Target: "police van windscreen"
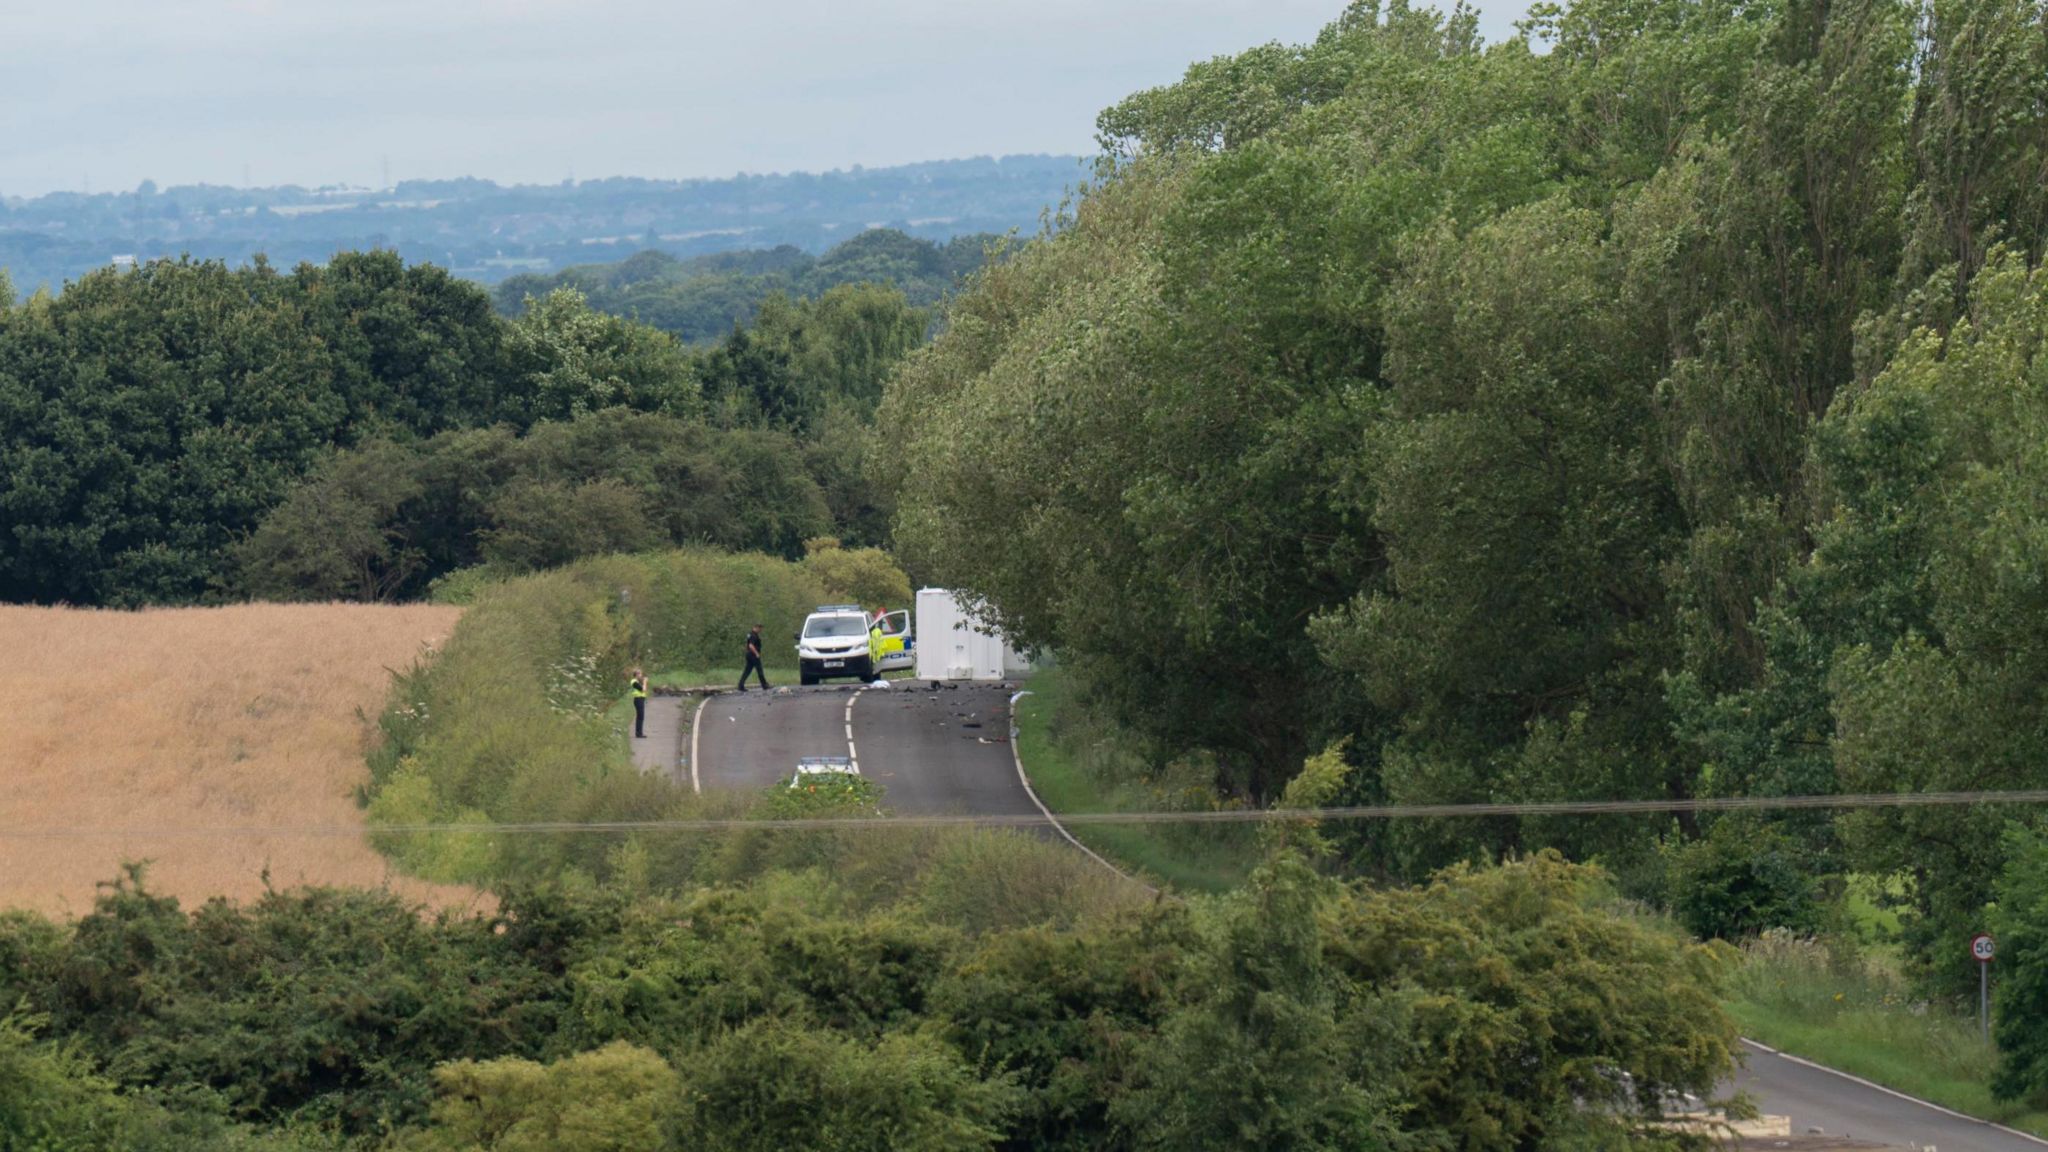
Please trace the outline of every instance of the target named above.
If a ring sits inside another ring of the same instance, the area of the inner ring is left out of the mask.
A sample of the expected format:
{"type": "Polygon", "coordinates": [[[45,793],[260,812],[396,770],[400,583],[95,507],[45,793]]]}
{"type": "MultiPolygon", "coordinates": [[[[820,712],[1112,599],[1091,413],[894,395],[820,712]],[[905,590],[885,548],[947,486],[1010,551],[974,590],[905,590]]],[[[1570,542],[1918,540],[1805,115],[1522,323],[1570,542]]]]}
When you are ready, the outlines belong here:
{"type": "Polygon", "coordinates": [[[811,639],[852,637],[865,635],[868,630],[866,622],[861,617],[847,616],[811,617],[804,626],[804,638],[811,639]]]}

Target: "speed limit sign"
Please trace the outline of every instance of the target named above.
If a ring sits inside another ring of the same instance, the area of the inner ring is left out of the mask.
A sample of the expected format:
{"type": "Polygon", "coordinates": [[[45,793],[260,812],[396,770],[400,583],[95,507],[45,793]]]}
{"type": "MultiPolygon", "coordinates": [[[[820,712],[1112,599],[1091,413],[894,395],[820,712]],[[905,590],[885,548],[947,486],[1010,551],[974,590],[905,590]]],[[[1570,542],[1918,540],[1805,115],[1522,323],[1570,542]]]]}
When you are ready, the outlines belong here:
{"type": "Polygon", "coordinates": [[[1971,944],[1971,954],[1977,961],[1987,963],[1993,960],[1995,951],[1995,944],[1992,936],[1980,933],[1973,937],[1971,944]]]}

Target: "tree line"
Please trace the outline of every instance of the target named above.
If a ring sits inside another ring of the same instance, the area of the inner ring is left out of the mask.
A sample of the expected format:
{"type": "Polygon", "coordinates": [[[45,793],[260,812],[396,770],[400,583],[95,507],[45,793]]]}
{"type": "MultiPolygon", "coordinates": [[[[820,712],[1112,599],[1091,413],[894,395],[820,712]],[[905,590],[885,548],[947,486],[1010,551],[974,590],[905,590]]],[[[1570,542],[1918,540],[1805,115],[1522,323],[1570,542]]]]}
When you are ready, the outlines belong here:
{"type": "MultiPolygon", "coordinates": [[[[2048,678],[2048,512],[2037,466],[2048,409],[2048,14],[2038,0],[1580,1],[1537,7],[1515,40],[1483,47],[1469,13],[1359,3],[1304,47],[1269,46],[1202,64],[1103,113],[1099,172],[1071,210],[951,304],[947,329],[894,377],[881,411],[902,447],[871,467],[898,505],[894,540],[913,571],[984,595],[1012,636],[1057,648],[1095,701],[1165,757],[1209,756],[1220,799],[1269,802],[1314,751],[1342,741],[1357,769],[1347,801],[1418,803],[2041,787],[2048,678]]],[[[2001,828],[2038,812],[1958,808],[1751,816],[1405,822],[1348,838],[1353,867],[1410,878],[1452,861],[1550,848],[1609,862],[1627,890],[1681,909],[1708,934],[1811,921],[1855,871],[1901,880],[1909,956],[1925,990],[1975,989],[1967,951],[2009,853],[2001,828]]]]}
{"type": "Polygon", "coordinates": [[[516,317],[530,302],[560,288],[575,288],[596,311],[632,318],[692,343],[714,340],[747,323],[775,297],[810,298],[846,284],[880,284],[897,288],[914,308],[934,308],[982,266],[1000,237],[987,233],[957,236],[943,242],[921,239],[892,228],[872,228],[815,256],[793,245],[700,255],[682,260],[658,249],[647,249],[616,263],[574,266],[549,275],[523,274],[504,280],[492,292],[500,313],[516,317]]]}
{"type": "Polygon", "coordinates": [[[573,288],[549,292],[514,320],[498,316],[482,288],[380,250],[282,272],[261,260],[241,268],[184,259],[101,273],[0,311],[0,601],[119,605],[203,602],[254,594],[283,599],[412,596],[457,567],[486,563],[516,571],[602,550],[703,542],[796,556],[812,535],[871,543],[885,528],[883,509],[860,468],[883,375],[925,336],[930,320],[893,289],[844,283],[806,301],[775,300],[719,343],[694,349],[653,328],[594,310],[573,288]]]}

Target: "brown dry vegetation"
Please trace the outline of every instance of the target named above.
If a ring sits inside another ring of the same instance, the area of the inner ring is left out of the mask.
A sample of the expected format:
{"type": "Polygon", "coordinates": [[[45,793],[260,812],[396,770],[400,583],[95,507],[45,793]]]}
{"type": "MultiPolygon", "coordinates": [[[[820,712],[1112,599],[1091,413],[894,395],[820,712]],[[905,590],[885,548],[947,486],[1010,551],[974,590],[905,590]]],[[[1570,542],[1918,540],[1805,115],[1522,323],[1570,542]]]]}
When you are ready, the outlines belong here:
{"type": "Polygon", "coordinates": [[[261,605],[127,612],[0,606],[0,906],[74,914],[90,909],[96,883],[112,879],[124,860],[148,859],[151,888],[193,904],[215,895],[244,900],[262,892],[266,868],[274,887],[321,884],[388,887],[433,905],[468,905],[475,893],[398,877],[360,835],[256,835],[205,831],[224,828],[361,825],[353,790],[366,778],[365,745],[395,669],[448,636],[460,610],[435,606],[261,605]]]}

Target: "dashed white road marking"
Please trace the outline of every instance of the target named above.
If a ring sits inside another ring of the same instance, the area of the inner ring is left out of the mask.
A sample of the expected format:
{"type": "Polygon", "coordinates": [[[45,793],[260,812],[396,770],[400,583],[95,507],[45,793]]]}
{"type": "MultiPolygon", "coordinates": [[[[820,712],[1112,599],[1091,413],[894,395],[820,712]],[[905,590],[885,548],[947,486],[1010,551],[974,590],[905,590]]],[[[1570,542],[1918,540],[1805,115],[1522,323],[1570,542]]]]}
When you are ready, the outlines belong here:
{"type": "Polygon", "coordinates": [[[849,766],[855,774],[859,773],[858,757],[853,735],[852,720],[854,705],[866,689],[864,685],[849,696],[844,712],[845,733],[847,742],[849,766]]]}

